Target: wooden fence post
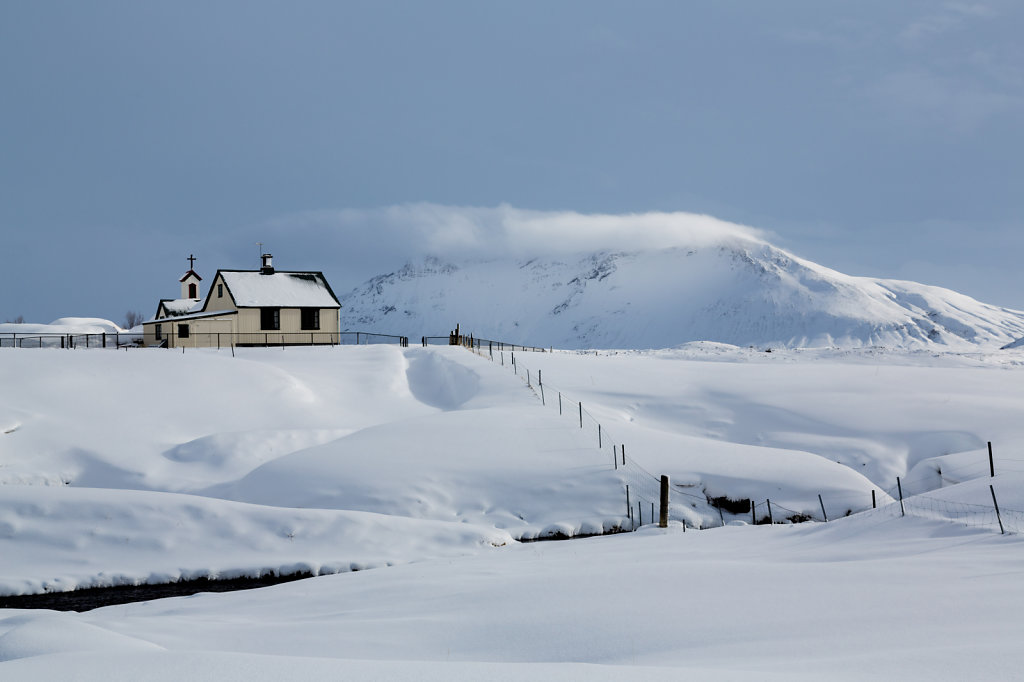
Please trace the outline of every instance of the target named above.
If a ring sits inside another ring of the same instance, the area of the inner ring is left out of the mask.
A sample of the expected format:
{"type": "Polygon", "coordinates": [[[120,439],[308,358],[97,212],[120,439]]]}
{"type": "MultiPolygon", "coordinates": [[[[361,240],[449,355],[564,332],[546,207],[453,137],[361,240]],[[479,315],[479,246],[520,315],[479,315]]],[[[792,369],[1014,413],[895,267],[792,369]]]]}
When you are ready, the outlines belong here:
{"type": "Polygon", "coordinates": [[[579,406],[579,415],[580,427],[582,430],[583,426],[583,411],[582,404],[580,401],[579,406]]]}
{"type": "Polygon", "coordinates": [[[820,494],[818,494],[818,497],[819,501],[823,514],[824,521],[827,523],[828,521],[827,513],[826,513],[822,498],[820,494]]]}
{"type": "Polygon", "coordinates": [[[872,500],[872,509],[876,509],[876,492],[873,488],[871,492],[872,500]]]}
{"type": "Polygon", "coordinates": [[[1001,534],[1005,534],[1000,512],[994,491],[993,487],[990,483],[990,490],[992,497],[995,509],[1001,532],[1001,534]]]}
{"type": "Polygon", "coordinates": [[[897,481],[899,498],[901,509],[901,516],[905,516],[905,509],[903,499],[902,489],[900,479],[900,477],[897,477],[897,481]]]}
{"type": "Polygon", "coordinates": [[[668,475],[661,475],[660,497],[659,528],[667,528],[669,517],[669,500],[670,488],[668,475]]]}
{"type": "Polygon", "coordinates": [[[766,499],[766,502],[768,510],[769,524],[772,525],[774,524],[772,512],[771,508],[770,499],[766,499]]]}
{"type": "Polygon", "coordinates": [[[617,470],[618,466],[618,458],[617,445],[613,443],[613,461],[614,469],[617,470]]]}

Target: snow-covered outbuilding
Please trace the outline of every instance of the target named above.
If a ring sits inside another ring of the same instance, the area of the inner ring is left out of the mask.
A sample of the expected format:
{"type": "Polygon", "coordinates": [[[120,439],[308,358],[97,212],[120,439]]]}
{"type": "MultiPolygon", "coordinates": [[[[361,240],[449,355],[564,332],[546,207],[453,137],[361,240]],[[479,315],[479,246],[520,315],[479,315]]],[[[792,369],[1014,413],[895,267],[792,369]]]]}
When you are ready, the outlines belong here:
{"type": "Polygon", "coordinates": [[[181,278],[182,298],[160,300],[155,316],[143,324],[146,345],[216,347],[237,345],[332,344],[340,341],[339,301],[320,271],[275,271],[271,254],[263,254],[260,270],[218,270],[205,297],[199,298],[199,276],[191,269],[181,278]]]}

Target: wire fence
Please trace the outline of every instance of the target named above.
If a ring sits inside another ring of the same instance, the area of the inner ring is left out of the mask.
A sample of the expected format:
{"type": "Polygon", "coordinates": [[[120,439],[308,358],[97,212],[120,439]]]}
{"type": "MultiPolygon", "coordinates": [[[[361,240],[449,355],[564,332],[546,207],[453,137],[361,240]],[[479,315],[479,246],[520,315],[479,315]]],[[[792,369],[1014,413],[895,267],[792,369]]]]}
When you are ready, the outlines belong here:
{"type": "Polygon", "coordinates": [[[550,352],[551,349],[479,338],[471,334],[467,335],[462,334],[458,325],[456,329],[445,336],[421,336],[421,342],[424,347],[431,345],[458,345],[480,353],[485,352],[489,353],[507,351],[550,352]]]}
{"type": "Polygon", "coordinates": [[[136,347],[142,344],[143,335],[129,332],[112,332],[108,333],[82,334],[32,334],[0,333],[0,348],[115,348],[136,347]]]}
{"type": "Polygon", "coordinates": [[[992,485],[993,504],[991,506],[946,500],[923,494],[911,496],[868,512],[892,517],[899,516],[910,516],[956,523],[969,527],[996,530],[1005,533],[1024,533],[1024,511],[999,507],[992,485]]]}
{"type": "Polygon", "coordinates": [[[351,345],[396,344],[404,347],[408,346],[408,337],[404,336],[361,331],[331,332],[314,331],[292,332],[269,331],[253,332],[205,332],[180,334],[173,330],[169,330],[156,337],[147,337],[139,333],[118,332],[87,334],[0,334],[0,348],[124,349],[145,347],[176,348],[216,348],[326,345],[330,346],[351,345]]]}
{"type": "MultiPolygon", "coordinates": [[[[907,495],[903,488],[908,483],[897,478],[897,485],[888,490],[874,489],[864,493],[829,493],[827,501],[820,493],[815,500],[802,501],[795,509],[770,499],[761,501],[710,496],[705,489],[700,494],[688,491],[695,486],[671,485],[667,520],[681,523],[684,528],[705,529],[723,526],[736,521],[757,524],[824,522],[861,513],[898,514],[958,523],[971,527],[1014,533],[1024,532],[1024,510],[999,509],[995,491],[991,486],[992,506],[949,501],[923,494],[907,495]]],[[[661,478],[648,471],[629,454],[625,444],[614,436],[584,405],[544,379],[542,371],[525,367],[515,349],[546,352],[542,349],[485,340],[464,341],[459,344],[484,357],[507,367],[533,390],[543,405],[574,421],[593,438],[596,450],[611,458],[612,469],[624,485],[624,529],[633,530],[647,524],[660,523],[661,478]]],[[[995,473],[994,462],[998,461],[1001,471],[1024,472],[1024,460],[1009,458],[994,459],[989,443],[989,460],[966,462],[944,472],[937,463],[935,469],[924,468],[915,475],[914,485],[936,487],[935,482],[949,485],[995,473]]]]}

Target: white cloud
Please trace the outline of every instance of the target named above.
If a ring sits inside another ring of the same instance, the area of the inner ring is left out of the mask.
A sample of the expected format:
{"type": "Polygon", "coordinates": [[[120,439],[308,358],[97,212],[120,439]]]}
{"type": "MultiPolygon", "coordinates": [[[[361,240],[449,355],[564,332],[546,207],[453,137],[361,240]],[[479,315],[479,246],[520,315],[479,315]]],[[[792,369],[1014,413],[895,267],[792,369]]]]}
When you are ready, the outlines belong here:
{"type": "Polygon", "coordinates": [[[965,23],[975,19],[988,19],[995,16],[996,12],[990,5],[976,2],[947,2],[937,11],[917,19],[902,30],[900,37],[904,43],[910,45],[937,37],[964,27],[965,23]]]}
{"type": "Polygon", "coordinates": [[[703,246],[735,240],[763,241],[765,233],[754,228],[717,219],[711,216],[679,212],[652,212],[632,214],[585,214],[569,211],[552,212],[520,209],[505,205],[494,207],[464,207],[417,203],[373,209],[351,209],[309,212],[280,218],[268,227],[276,239],[283,241],[319,242],[326,247],[344,250],[363,259],[378,260],[384,257],[408,259],[429,255],[453,257],[487,258],[508,255],[522,257],[607,250],[633,250],[666,248],[676,246],[703,246]]]}

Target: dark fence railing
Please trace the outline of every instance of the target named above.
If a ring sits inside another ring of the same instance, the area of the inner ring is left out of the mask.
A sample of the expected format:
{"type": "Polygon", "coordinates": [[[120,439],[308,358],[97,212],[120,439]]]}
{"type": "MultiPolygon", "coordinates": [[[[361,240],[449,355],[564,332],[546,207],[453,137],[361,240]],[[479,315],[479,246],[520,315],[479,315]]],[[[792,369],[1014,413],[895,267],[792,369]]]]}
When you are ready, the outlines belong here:
{"type": "Polygon", "coordinates": [[[446,336],[421,336],[421,342],[424,347],[431,345],[443,345],[462,346],[472,350],[489,352],[509,350],[516,351],[548,352],[549,349],[538,347],[480,338],[470,335],[462,334],[458,324],[455,329],[446,336]]]}
{"type": "Polygon", "coordinates": [[[164,332],[159,337],[134,333],[68,334],[61,335],[51,334],[0,334],[0,348],[104,348],[111,349],[141,347],[188,348],[212,348],[290,346],[395,344],[408,347],[408,337],[404,336],[357,331],[351,332],[282,332],[268,331],[247,333],[227,332],[193,332],[182,335],[172,332],[164,332]]]}
{"type": "Polygon", "coordinates": [[[32,334],[0,333],[0,348],[123,348],[141,346],[143,342],[143,334],[125,332],[112,332],[108,333],[80,334],[32,334]]]}

